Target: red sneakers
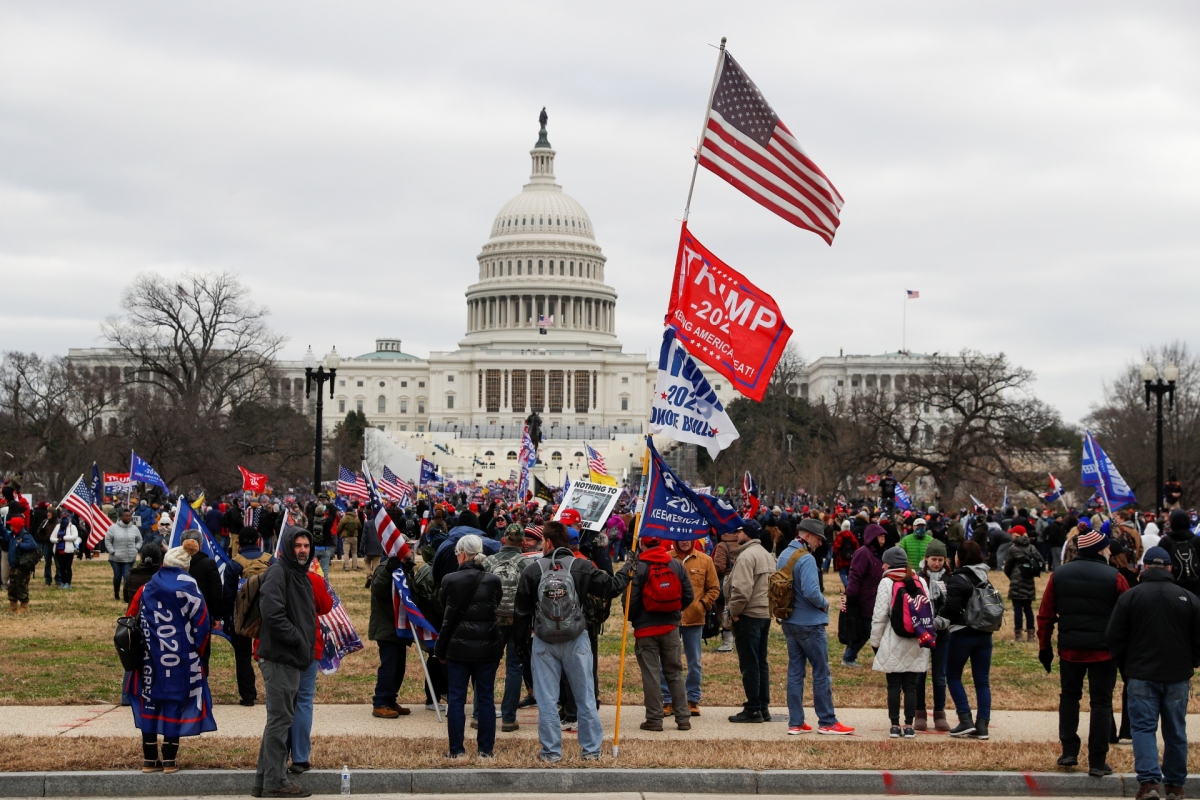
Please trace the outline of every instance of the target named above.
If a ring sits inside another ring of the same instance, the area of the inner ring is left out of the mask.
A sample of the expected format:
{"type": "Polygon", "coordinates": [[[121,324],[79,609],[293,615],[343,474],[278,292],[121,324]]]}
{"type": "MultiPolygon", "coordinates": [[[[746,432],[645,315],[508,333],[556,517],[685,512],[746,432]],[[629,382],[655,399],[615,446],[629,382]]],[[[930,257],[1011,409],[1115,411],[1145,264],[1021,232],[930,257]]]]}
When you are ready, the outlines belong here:
{"type": "Polygon", "coordinates": [[[821,726],[817,729],[819,734],[832,735],[847,735],[853,733],[855,729],[838,722],[831,726],[821,726]]]}
{"type": "Polygon", "coordinates": [[[806,723],[804,723],[799,726],[789,726],[787,733],[790,735],[799,735],[812,732],[812,726],[806,723]]]}

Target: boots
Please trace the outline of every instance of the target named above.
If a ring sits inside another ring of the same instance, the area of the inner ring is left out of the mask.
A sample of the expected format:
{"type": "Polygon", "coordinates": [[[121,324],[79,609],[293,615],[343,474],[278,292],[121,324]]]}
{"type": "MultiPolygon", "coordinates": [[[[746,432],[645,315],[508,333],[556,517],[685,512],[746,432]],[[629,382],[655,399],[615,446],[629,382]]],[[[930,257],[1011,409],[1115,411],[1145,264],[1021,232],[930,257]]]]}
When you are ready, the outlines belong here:
{"type": "Polygon", "coordinates": [[[975,725],[975,730],[971,737],[976,739],[985,740],[989,739],[988,726],[990,720],[982,719],[977,719],[975,725]]]}
{"type": "Polygon", "coordinates": [[[958,714],[959,720],[959,724],[949,731],[950,736],[957,738],[969,736],[975,732],[976,727],[972,719],[972,714],[969,712],[958,714]]]}
{"type": "Polygon", "coordinates": [[[16,613],[18,609],[18,601],[10,601],[10,612],[16,613]]]}
{"type": "Polygon", "coordinates": [[[1026,642],[1032,643],[1036,641],[1035,631],[1032,628],[1027,630],[1027,637],[1026,642]]]}
{"type": "Polygon", "coordinates": [[[1014,630],[1014,642],[1020,643],[1020,642],[1024,641],[1023,636],[1023,630],[1014,630]]]}
{"type": "Polygon", "coordinates": [[[28,613],[30,609],[29,608],[29,602],[25,601],[20,604],[19,613],[28,613]]]}
{"type": "Polygon", "coordinates": [[[947,732],[950,730],[950,726],[948,722],[944,711],[935,711],[934,716],[935,730],[939,732],[947,732]]]}
{"type": "Polygon", "coordinates": [[[733,635],[732,631],[722,631],[722,644],[717,648],[716,652],[731,652],[734,650],[733,635]]]}
{"type": "Polygon", "coordinates": [[[924,710],[916,710],[913,724],[913,728],[917,731],[927,731],[927,712],[924,710]]]}

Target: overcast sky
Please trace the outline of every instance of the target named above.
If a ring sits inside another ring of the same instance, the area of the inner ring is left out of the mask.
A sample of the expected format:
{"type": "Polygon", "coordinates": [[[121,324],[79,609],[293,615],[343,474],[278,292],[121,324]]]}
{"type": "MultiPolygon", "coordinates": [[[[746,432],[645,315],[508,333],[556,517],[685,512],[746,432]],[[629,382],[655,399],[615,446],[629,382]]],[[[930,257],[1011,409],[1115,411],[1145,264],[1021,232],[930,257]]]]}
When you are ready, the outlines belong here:
{"type": "Polygon", "coordinates": [[[588,210],[618,293],[617,331],[627,351],[656,353],[692,161],[720,37],[846,200],[834,246],[775,217],[702,169],[690,223],[699,240],[778,299],[805,357],[898,350],[905,288],[921,291],[908,308],[908,347],[915,351],[999,350],[1037,373],[1036,392],[1074,422],[1101,396],[1102,382],[1147,347],[1200,334],[1200,18],[1196,3],[509,3],[286,3],[0,3],[0,348],[54,353],[99,344],[99,321],[119,310],[121,290],[138,271],[233,270],[273,313],[272,325],[290,337],[287,357],[335,345],[344,356],[368,352],[376,336],[400,336],[411,354],[454,349],[466,326],[464,297],[496,211],[526,182],[540,107],[547,106],[559,183],[588,210]]]}

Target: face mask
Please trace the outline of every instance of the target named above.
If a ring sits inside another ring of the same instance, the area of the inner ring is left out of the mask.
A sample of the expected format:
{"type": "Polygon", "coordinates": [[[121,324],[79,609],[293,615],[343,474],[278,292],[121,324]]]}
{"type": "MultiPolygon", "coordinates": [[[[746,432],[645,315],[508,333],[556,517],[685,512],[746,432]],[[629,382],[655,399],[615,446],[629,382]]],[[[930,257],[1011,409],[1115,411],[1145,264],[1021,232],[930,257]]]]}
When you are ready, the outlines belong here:
{"type": "Polygon", "coordinates": [[[926,536],[926,529],[923,527],[919,527],[914,530],[914,534],[917,538],[922,539],[926,536]]]}

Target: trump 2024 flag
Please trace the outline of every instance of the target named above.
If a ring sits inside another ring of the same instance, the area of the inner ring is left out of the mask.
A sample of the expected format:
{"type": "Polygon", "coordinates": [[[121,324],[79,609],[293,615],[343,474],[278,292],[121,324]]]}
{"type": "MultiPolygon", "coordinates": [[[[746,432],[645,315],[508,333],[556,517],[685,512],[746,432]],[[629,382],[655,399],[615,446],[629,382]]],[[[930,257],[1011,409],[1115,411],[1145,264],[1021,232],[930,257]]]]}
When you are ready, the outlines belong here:
{"type": "Polygon", "coordinates": [[[723,406],[696,362],[679,341],[673,328],[667,328],[664,333],[652,406],[649,430],[651,434],[664,433],[677,441],[697,444],[706,448],[713,459],[736,439],[739,435],[723,406]]]}

